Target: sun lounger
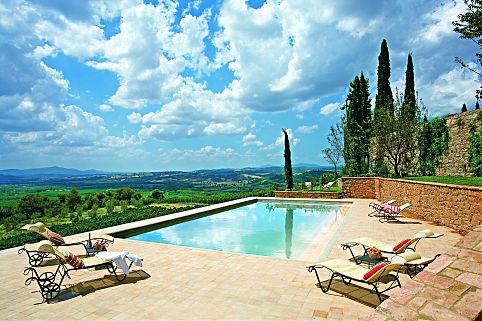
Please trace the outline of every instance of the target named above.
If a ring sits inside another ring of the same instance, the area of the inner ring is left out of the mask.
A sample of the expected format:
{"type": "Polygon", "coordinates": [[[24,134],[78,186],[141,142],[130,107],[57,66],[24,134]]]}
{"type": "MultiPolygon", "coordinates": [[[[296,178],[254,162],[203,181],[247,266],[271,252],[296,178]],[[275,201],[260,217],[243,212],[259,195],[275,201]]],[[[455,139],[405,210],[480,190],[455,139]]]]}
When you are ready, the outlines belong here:
{"type": "MultiPolygon", "coordinates": [[[[97,242],[104,250],[109,244],[114,242],[114,238],[112,236],[105,234],[91,234],[87,237],[74,237],[76,238],[69,237],[67,241],[64,240],[62,236],[49,230],[41,221],[34,224],[28,224],[22,227],[21,229],[37,233],[45,238],[45,239],[50,241],[53,246],[67,246],[80,245],[84,247],[85,253],[88,256],[96,252],[92,247],[92,242],[97,242]]],[[[29,263],[33,266],[37,266],[41,264],[44,258],[48,257],[49,253],[39,253],[29,251],[24,247],[19,250],[19,253],[26,251],[29,258],[29,263]]]]}
{"type": "Polygon", "coordinates": [[[355,263],[358,264],[362,263],[368,256],[368,249],[374,247],[378,249],[384,254],[400,254],[408,250],[416,251],[416,247],[418,243],[421,239],[428,238],[438,238],[444,234],[439,233],[435,233],[429,229],[417,232],[412,238],[403,240],[397,244],[389,244],[372,238],[366,237],[357,238],[341,244],[342,250],[349,250],[355,263]],[[362,246],[364,253],[356,257],[353,252],[353,248],[357,246],[362,246]]]}
{"type": "Polygon", "coordinates": [[[333,282],[334,278],[339,278],[344,284],[349,285],[353,280],[362,283],[367,284],[372,286],[371,292],[376,293],[381,304],[382,301],[381,294],[393,288],[401,286],[398,276],[398,272],[403,264],[399,263],[383,262],[369,269],[364,268],[347,260],[337,259],[321,262],[307,267],[309,272],[315,272],[316,277],[320,288],[324,294],[328,292],[333,282]],[[325,288],[320,279],[318,271],[324,269],[331,271],[331,276],[327,286],[325,288]],[[379,289],[382,283],[386,284],[391,283],[388,287],[382,291],[379,289]],[[396,272],[394,274],[389,272],[396,272]]]}
{"type": "MultiPolygon", "coordinates": [[[[76,270],[84,270],[94,268],[95,270],[104,268],[119,281],[122,282],[128,275],[124,273],[117,274],[118,267],[113,260],[102,259],[98,257],[94,256],[83,258],[79,258],[71,253],[66,251],[61,251],[56,248],[49,241],[45,240],[32,244],[26,244],[25,248],[29,251],[48,254],[56,257],[58,261],[57,269],[53,272],[46,272],[39,274],[34,267],[25,268],[24,275],[30,275],[25,282],[26,286],[36,281],[39,286],[44,301],[48,301],[57,297],[60,292],[60,288],[65,277],[71,278],[69,272],[76,270]]],[[[141,260],[136,257],[135,264],[142,267],[141,260]]],[[[127,268],[130,269],[135,260],[133,260],[127,268]]]]}
{"type": "Polygon", "coordinates": [[[385,205],[381,211],[379,213],[382,217],[378,220],[382,223],[390,221],[398,221],[397,216],[400,216],[401,212],[408,208],[412,206],[410,203],[406,203],[400,206],[389,205],[385,205]]]}
{"type": "Polygon", "coordinates": [[[367,215],[371,217],[374,216],[378,216],[382,215],[380,214],[385,206],[390,205],[396,202],[397,201],[393,199],[383,203],[379,203],[371,202],[369,205],[369,207],[375,210],[367,215]]]}

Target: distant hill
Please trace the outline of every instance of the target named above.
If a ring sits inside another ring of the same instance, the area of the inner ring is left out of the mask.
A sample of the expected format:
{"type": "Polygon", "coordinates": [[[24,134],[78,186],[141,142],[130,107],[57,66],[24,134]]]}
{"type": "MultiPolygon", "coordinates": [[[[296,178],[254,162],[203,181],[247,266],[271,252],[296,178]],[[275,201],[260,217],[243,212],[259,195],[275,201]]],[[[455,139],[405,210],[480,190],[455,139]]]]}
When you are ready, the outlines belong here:
{"type": "MultiPolygon", "coordinates": [[[[328,171],[333,170],[333,166],[328,166],[315,164],[305,163],[296,163],[291,165],[293,169],[304,170],[323,170],[328,171]]],[[[283,169],[285,165],[262,165],[264,166],[254,167],[244,168],[240,170],[249,169],[279,169],[279,168],[283,169]]]]}
{"type": "MultiPolygon", "coordinates": [[[[242,188],[249,186],[256,188],[265,188],[271,186],[273,182],[284,183],[284,171],[283,166],[276,166],[268,165],[263,167],[253,167],[238,169],[229,168],[215,169],[206,169],[190,171],[139,172],[126,173],[110,172],[95,170],[82,170],[59,167],[52,167],[28,169],[8,169],[0,170],[0,184],[50,185],[55,186],[72,186],[88,188],[111,188],[129,186],[133,188],[150,189],[159,188],[164,190],[204,188],[221,184],[238,182],[242,188]]],[[[312,177],[317,178],[325,171],[331,171],[332,167],[301,163],[292,165],[296,180],[304,181],[312,177]]]]}
{"type": "Polygon", "coordinates": [[[85,170],[81,170],[54,166],[54,167],[37,168],[27,169],[8,169],[0,170],[0,175],[23,177],[53,176],[58,177],[81,176],[102,175],[109,174],[109,172],[94,170],[95,169],[85,170]]]}

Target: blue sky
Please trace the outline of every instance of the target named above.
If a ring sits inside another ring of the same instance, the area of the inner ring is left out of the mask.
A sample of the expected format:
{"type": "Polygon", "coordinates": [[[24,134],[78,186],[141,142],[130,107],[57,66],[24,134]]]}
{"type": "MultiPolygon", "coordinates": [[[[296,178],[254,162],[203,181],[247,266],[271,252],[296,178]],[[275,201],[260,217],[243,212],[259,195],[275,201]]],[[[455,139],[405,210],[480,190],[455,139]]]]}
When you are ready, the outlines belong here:
{"type": "Polygon", "coordinates": [[[329,127],[339,120],[350,81],[362,71],[370,79],[371,93],[375,97],[377,59],[382,39],[387,38],[392,68],[392,89],[403,91],[407,53],[413,53],[416,87],[431,117],[458,112],[464,102],[471,109],[475,105],[474,93],[480,82],[475,74],[463,70],[453,62],[456,55],[475,66],[475,45],[453,33],[451,22],[466,9],[462,1],[439,1],[409,0],[364,2],[353,0],[327,1],[245,1],[241,0],[219,1],[31,1],[5,0],[0,6],[0,168],[26,168],[50,166],[129,171],[191,170],[203,168],[241,167],[283,163],[281,128],[289,128],[293,162],[327,164],[320,151],[327,146],[326,137],[329,127]]]}

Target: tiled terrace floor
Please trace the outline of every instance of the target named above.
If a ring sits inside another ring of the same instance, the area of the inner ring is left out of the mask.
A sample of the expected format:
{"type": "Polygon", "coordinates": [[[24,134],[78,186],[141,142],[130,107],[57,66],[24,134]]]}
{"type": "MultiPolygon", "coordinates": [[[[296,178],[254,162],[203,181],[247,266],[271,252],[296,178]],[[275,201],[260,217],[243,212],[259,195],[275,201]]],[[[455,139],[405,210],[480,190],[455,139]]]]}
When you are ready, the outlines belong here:
{"type": "MultiPolygon", "coordinates": [[[[72,279],[65,280],[69,290],[61,295],[61,300],[50,304],[42,303],[40,294],[31,292],[37,289],[37,284],[23,285],[26,278],[22,272],[27,263],[26,254],[18,255],[16,249],[0,251],[0,279],[2,286],[0,293],[0,320],[87,320],[230,319],[311,319],[356,320],[361,319],[373,312],[373,303],[377,302],[376,297],[359,287],[339,287],[342,293],[349,293],[352,299],[334,291],[324,294],[315,285],[315,275],[307,272],[306,265],[312,262],[290,261],[254,256],[131,241],[117,239],[109,250],[127,250],[144,258],[144,267],[135,269],[126,281],[120,284],[105,276],[105,271],[77,271],[71,273],[72,279]]],[[[349,254],[341,250],[339,243],[358,237],[367,236],[395,243],[413,235],[417,231],[429,228],[445,234],[441,239],[422,240],[416,249],[427,257],[445,252],[460,239],[459,235],[451,232],[448,228],[408,219],[403,220],[411,224],[382,224],[375,218],[367,218],[369,200],[356,200],[328,258],[349,258],[349,254]]],[[[401,279],[402,285],[409,281],[408,276],[402,275],[401,279]]]]}

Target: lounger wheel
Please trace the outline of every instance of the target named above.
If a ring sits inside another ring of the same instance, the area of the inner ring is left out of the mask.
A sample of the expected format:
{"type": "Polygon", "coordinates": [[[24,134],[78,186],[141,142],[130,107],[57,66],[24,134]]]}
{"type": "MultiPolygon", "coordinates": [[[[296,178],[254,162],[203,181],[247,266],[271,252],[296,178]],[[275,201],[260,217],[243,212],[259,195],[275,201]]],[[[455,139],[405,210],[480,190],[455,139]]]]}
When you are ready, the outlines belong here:
{"type": "Polygon", "coordinates": [[[57,297],[60,292],[60,286],[56,283],[50,283],[43,286],[41,288],[41,293],[43,298],[48,301],[57,297]]]}
{"type": "Polygon", "coordinates": [[[45,253],[35,253],[29,256],[29,264],[32,266],[36,267],[40,265],[43,261],[46,256],[45,253]]]}
{"type": "Polygon", "coordinates": [[[55,274],[51,272],[45,272],[41,274],[38,279],[38,282],[43,285],[43,284],[50,283],[54,283],[55,279],[55,274]]]}

